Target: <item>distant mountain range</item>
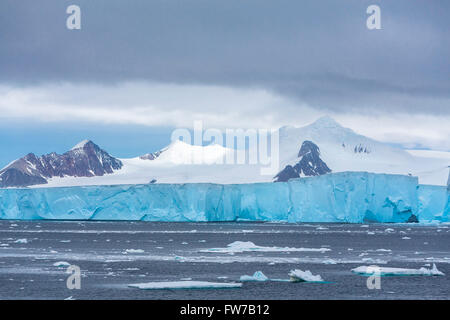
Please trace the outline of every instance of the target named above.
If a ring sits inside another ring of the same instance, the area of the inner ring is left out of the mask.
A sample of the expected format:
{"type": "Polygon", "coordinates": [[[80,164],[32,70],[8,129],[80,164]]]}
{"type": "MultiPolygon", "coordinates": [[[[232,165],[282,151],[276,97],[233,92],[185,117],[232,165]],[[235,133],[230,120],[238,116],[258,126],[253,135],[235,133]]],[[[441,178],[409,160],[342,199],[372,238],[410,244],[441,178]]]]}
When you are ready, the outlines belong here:
{"type": "Polygon", "coordinates": [[[133,158],[125,159],[117,159],[89,140],[82,141],[69,151],[61,155],[52,153],[38,157],[31,153],[13,162],[0,171],[0,188],[17,187],[26,187],[131,184],[154,183],[226,183],[278,182],[301,177],[326,174],[330,172],[355,171],[365,171],[379,173],[408,174],[418,176],[421,184],[447,185],[448,167],[450,163],[450,153],[432,151],[428,152],[415,150],[411,152],[382,143],[356,133],[350,129],[343,127],[330,117],[324,117],[305,127],[282,127],[279,131],[280,140],[279,169],[278,174],[261,175],[261,165],[220,164],[220,160],[233,151],[217,144],[202,146],[191,145],[176,140],[161,150],[133,158]],[[198,165],[193,159],[203,159],[198,165]]]}
{"type": "Polygon", "coordinates": [[[121,161],[111,156],[91,141],[85,140],[78,144],[69,151],[61,155],[56,153],[52,153],[38,157],[34,154],[30,153],[23,157],[13,162],[0,171],[0,187],[22,187],[43,184],[47,184],[47,179],[55,177],[87,177],[102,176],[106,174],[111,174],[116,170],[122,169],[123,164],[121,161]]]}

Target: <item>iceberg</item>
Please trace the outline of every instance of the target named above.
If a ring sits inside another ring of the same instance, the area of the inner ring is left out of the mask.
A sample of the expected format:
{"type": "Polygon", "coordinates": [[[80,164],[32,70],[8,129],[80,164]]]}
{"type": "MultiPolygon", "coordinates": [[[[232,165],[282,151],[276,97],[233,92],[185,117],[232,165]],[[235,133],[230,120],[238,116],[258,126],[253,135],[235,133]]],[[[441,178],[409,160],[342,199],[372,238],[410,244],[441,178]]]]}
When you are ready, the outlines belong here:
{"type": "Polygon", "coordinates": [[[322,282],[324,281],[320,275],[314,275],[308,270],[304,271],[297,269],[294,270],[291,270],[289,274],[291,283],[292,282],[322,282]]]}
{"type": "Polygon", "coordinates": [[[263,271],[256,271],[252,276],[246,275],[241,276],[240,279],[241,282],[256,281],[267,281],[270,279],[261,272],[263,271]]]}
{"type": "Polygon", "coordinates": [[[419,203],[418,212],[418,216],[419,220],[423,222],[428,221],[440,221],[444,222],[449,221],[448,213],[445,209],[448,199],[447,189],[445,186],[419,185],[418,188],[418,205],[419,203]]]}
{"type": "Polygon", "coordinates": [[[271,183],[231,184],[227,185],[203,183],[181,184],[153,184],[46,188],[0,189],[0,219],[32,220],[37,219],[82,220],[119,220],[172,221],[176,222],[187,221],[265,221],[304,222],[339,222],[343,223],[428,221],[433,220],[444,222],[449,221],[449,193],[443,188],[419,185],[417,177],[387,174],[378,174],[363,172],[342,172],[313,177],[294,179],[287,182],[271,183]]]}
{"type": "Polygon", "coordinates": [[[128,285],[129,287],[147,290],[175,289],[212,289],[235,288],[239,288],[243,285],[240,283],[222,283],[202,281],[170,281],[166,282],[153,282],[132,284],[128,285]]]}
{"type": "Polygon", "coordinates": [[[372,275],[387,276],[418,276],[416,275],[425,276],[444,276],[445,274],[437,269],[436,265],[434,263],[431,269],[423,267],[419,269],[397,268],[386,267],[368,266],[362,266],[352,269],[352,272],[362,275],[366,275],[368,276],[372,275]]]}

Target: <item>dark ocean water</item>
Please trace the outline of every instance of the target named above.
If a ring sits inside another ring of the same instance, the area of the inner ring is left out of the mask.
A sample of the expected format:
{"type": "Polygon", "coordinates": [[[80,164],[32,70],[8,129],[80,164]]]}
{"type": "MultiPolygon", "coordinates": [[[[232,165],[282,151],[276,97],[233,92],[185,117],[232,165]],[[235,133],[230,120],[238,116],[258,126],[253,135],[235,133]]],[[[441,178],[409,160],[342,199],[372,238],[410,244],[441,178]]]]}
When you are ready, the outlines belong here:
{"type": "Polygon", "coordinates": [[[71,297],[75,299],[449,299],[450,285],[450,225],[425,226],[414,224],[317,224],[239,223],[180,223],[112,222],[0,221],[0,299],[63,299],[71,297]],[[314,274],[320,274],[327,283],[246,282],[240,289],[142,290],[128,287],[129,284],[159,281],[179,281],[184,279],[219,282],[236,282],[243,275],[250,275],[259,270],[272,279],[288,279],[288,272],[293,269],[309,270],[314,274]],[[368,290],[366,283],[367,278],[350,272],[352,268],[365,265],[374,265],[417,269],[434,264],[447,275],[441,277],[421,276],[382,277],[380,290],[368,290]],[[213,248],[223,248],[235,241],[251,241],[256,245],[265,247],[326,248],[331,250],[325,252],[289,251],[228,253],[200,252],[213,248]],[[81,267],[81,289],[68,289],[66,283],[66,267],[53,266],[59,260],[81,267]]]}

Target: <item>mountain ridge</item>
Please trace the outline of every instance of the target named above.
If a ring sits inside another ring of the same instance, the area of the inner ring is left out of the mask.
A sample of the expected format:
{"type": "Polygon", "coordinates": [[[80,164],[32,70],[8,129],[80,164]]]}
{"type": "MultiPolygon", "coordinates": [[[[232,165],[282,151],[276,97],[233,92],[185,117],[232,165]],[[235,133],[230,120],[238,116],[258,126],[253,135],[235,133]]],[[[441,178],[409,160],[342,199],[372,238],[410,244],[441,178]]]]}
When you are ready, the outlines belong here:
{"type": "Polygon", "coordinates": [[[24,187],[39,184],[47,184],[47,179],[55,177],[64,177],[68,176],[77,177],[85,177],[102,176],[106,174],[111,174],[116,170],[121,169],[123,165],[121,161],[113,157],[90,140],[84,140],[76,145],[70,150],[60,155],[54,152],[37,157],[34,153],[30,153],[25,156],[14,161],[0,171],[0,187],[24,187]]]}
{"type": "Polygon", "coordinates": [[[417,175],[423,184],[447,185],[449,160],[444,158],[425,158],[414,155],[402,149],[368,138],[342,126],[330,117],[323,117],[303,127],[284,126],[280,128],[278,171],[270,175],[261,175],[262,164],[249,165],[218,163],[217,161],[228,155],[232,150],[219,145],[197,146],[176,140],[160,150],[139,157],[119,159],[112,157],[89,140],[83,140],[66,153],[70,153],[69,157],[52,153],[40,157],[30,154],[14,161],[0,171],[0,188],[13,186],[50,187],[94,185],[135,184],[146,184],[152,181],[159,183],[214,183],[229,184],[263,182],[274,182],[274,176],[288,166],[291,166],[291,175],[307,176],[305,172],[322,174],[327,172],[326,168],[335,172],[351,171],[411,175],[417,175]],[[312,166],[308,167],[310,161],[304,161],[300,164],[299,154],[305,141],[309,141],[317,147],[317,153],[312,166]],[[62,162],[71,164],[62,167],[72,168],[68,172],[61,169],[61,166],[49,165],[62,162]],[[93,162],[84,152],[85,147],[89,150],[93,162]],[[41,166],[50,162],[42,171],[41,166]],[[197,163],[198,158],[203,162],[197,163]],[[5,174],[6,168],[10,171],[5,174]]]}

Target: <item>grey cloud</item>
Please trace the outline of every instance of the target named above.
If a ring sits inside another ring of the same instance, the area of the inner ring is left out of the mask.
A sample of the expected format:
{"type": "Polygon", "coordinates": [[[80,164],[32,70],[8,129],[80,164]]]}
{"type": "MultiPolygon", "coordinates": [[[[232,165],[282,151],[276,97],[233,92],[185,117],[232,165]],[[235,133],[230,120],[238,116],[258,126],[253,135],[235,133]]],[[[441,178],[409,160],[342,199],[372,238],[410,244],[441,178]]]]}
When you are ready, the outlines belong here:
{"type": "Polygon", "coordinates": [[[303,0],[129,0],[69,0],[3,0],[0,4],[0,83],[20,85],[57,81],[109,83],[134,80],[143,80],[180,83],[213,84],[265,87],[293,97],[318,108],[336,111],[371,110],[447,114],[450,109],[450,40],[448,36],[450,4],[447,0],[391,1],[329,0],[325,1],[303,0]],[[70,31],[65,28],[66,7],[75,3],[82,7],[82,31],[70,31]],[[366,7],[374,3],[380,4],[382,11],[382,30],[370,31],[365,27],[366,7]]]}

